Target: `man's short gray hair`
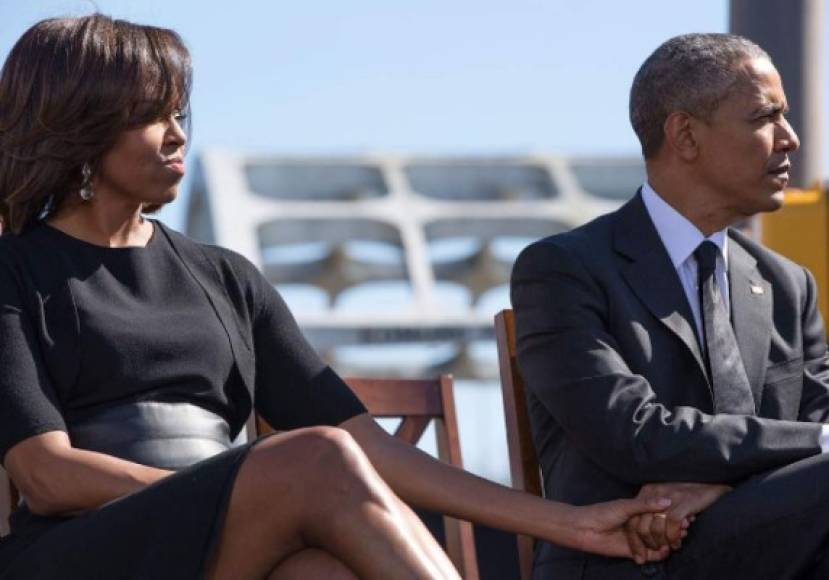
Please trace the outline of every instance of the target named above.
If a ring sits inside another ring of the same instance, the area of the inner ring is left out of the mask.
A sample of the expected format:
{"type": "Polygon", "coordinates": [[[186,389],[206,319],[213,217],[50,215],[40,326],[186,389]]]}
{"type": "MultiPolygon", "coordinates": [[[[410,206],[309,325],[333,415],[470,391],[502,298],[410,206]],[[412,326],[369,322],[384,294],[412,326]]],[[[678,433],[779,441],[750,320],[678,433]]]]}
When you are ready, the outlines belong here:
{"type": "Polygon", "coordinates": [[[644,62],[635,76],[630,95],[630,118],[632,126],[640,141],[644,158],[650,158],[658,152],[664,140],[664,123],[670,114],[677,111],[683,111],[701,119],[708,119],[739,78],[738,67],[743,61],[758,58],[771,59],[764,50],[749,40],[737,35],[717,33],[694,33],[674,37],[659,46],[644,62]]]}

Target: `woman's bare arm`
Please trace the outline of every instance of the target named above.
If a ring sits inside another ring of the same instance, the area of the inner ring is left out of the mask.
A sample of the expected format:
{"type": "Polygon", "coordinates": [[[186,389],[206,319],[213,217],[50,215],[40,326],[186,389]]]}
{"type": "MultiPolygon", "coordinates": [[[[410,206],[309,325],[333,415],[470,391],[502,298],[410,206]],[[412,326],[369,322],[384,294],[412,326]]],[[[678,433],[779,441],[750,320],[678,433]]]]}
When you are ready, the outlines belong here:
{"type": "Polygon", "coordinates": [[[11,448],[4,457],[4,466],[32,512],[41,515],[55,515],[75,513],[96,508],[112,500],[140,489],[170,474],[172,472],[127,461],[105,454],[73,448],[67,434],[61,431],[51,431],[25,439],[11,448]]]}
{"type": "Polygon", "coordinates": [[[379,473],[401,498],[413,505],[505,530],[529,535],[565,546],[611,556],[630,557],[640,561],[663,559],[670,552],[668,546],[657,550],[642,549],[641,553],[633,553],[626,537],[624,526],[628,519],[640,513],[664,511],[671,503],[658,497],[619,500],[591,506],[578,507],[542,499],[501,486],[434,459],[412,446],[389,435],[367,413],[345,421],[341,427],[348,431],[361,446],[379,473]]]}

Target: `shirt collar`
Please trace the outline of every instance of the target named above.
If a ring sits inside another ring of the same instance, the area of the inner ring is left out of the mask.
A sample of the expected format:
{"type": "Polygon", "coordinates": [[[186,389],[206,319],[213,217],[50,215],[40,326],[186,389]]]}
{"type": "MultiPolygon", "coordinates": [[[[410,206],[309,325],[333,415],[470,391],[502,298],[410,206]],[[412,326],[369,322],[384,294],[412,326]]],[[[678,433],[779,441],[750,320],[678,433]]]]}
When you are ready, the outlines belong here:
{"type": "Polygon", "coordinates": [[[690,257],[701,242],[707,239],[713,242],[718,247],[726,269],[728,265],[727,252],[728,237],[725,229],[715,232],[706,238],[697,227],[665,201],[646,181],[641,188],[642,199],[659,236],[669,255],[676,270],[690,257]]]}

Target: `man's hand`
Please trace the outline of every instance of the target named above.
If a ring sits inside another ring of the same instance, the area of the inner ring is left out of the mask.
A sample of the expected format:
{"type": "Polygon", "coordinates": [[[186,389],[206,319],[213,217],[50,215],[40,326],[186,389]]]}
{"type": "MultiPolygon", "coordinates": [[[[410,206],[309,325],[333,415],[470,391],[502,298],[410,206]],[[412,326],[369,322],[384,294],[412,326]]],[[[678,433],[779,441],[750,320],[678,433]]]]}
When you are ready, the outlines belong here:
{"type": "Polygon", "coordinates": [[[646,550],[661,550],[668,546],[674,549],[679,549],[688,527],[694,520],[695,515],[703,511],[731,489],[728,485],[695,483],[659,483],[643,485],[637,497],[642,499],[657,498],[668,498],[672,500],[671,507],[662,513],[646,513],[634,516],[627,522],[626,529],[628,540],[634,553],[641,553],[646,550]]]}
{"type": "Polygon", "coordinates": [[[672,507],[672,500],[651,494],[646,497],[640,495],[636,498],[619,500],[578,507],[578,514],[573,523],[578,531],[578,549],[608,556],[633,558],[638,563],[662,560],[670,554],[670,547],[666,544],[659,548],[649,549],[640,542],[634,544],[629,541],[626,530],[626,525],[632,518],[661,513],[672,507]]]}

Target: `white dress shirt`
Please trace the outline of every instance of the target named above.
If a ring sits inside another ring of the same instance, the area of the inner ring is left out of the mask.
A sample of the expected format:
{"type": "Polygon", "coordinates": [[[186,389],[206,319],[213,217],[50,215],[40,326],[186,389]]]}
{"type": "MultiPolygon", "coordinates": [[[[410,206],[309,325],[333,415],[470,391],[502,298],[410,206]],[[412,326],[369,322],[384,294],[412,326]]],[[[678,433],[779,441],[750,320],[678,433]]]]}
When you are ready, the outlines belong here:
{"type": "MultiPolygon", "coordinates": [[[[728,280],[728,238],[726,230],[715,232],[706,238],[690,221],[678,212],[656,193],[646,181],[641,188],[643,202],[659,236],[668,253],[682,285],[691,310],[699,338],[703,336],[698,289],[698,269],[697,262],[693,255],[694,250],[705,240],[711,240],[719,249],[717,257],[715,275],[726,310],[730,315],[730,292],[728,280]]],[[[823,453],[829,452],[829,425],[823,424],[820,445],[823,453]]]]}
{"type": "Polygon", "coordinates": [[[660,238],[668,253],[682,285],[695,322],[698,337],[703,337],[698,288],[698,265],[693,253],[703,241],[708,240],[714,243],[719,250],[717,255],[715,275],[726,311],[730,316],[729,286],[727,276],[728,262],[727,258],[728,238],[725,230],[716,232],[706,238],[691,222],[660,197],[647,182],[642,187],[642,199],[660,238]]]}

